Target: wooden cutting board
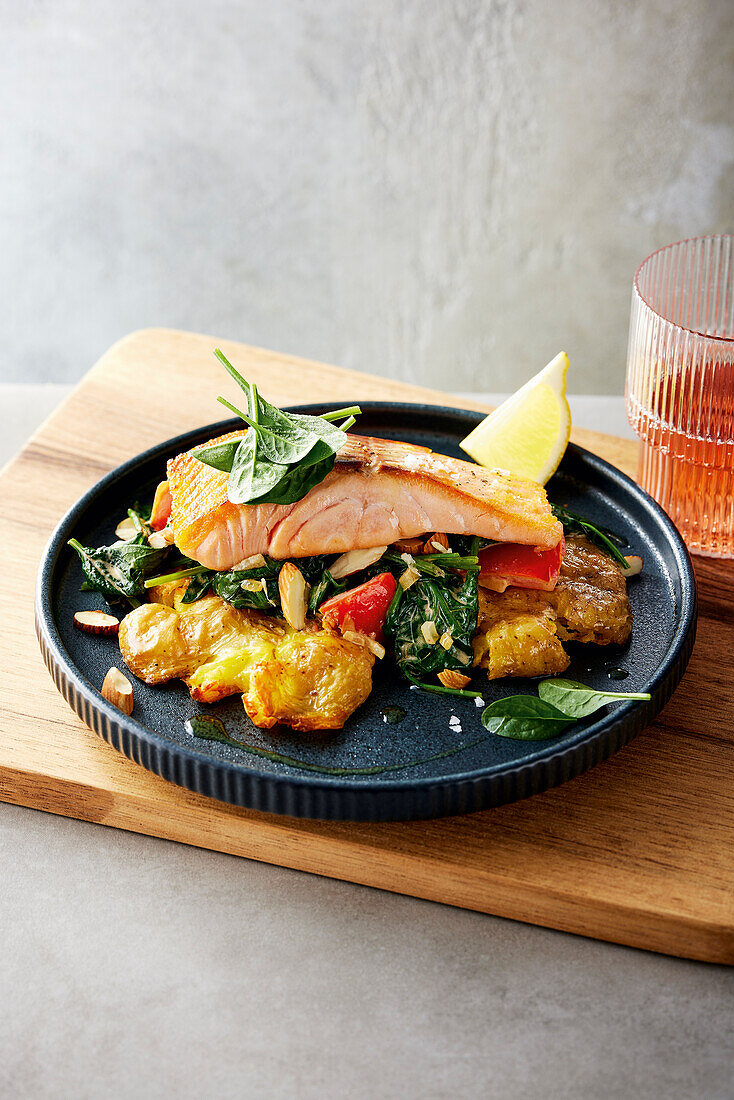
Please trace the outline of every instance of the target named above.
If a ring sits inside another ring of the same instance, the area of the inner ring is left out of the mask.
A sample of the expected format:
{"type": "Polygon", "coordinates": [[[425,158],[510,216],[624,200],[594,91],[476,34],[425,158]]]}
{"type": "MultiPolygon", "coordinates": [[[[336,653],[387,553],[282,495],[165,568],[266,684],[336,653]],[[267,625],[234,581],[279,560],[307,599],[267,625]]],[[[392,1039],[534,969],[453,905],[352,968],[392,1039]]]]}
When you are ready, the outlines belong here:
{"type": "MultiPolygon", "coordinates": [[[[719,962],[734,962],[734,563],[697,559],[701,611],[697,644],[684,680],[657,722],[613,758],[562,787],[509,806],[459,818],[384,824],[322,823],[275,817],[237,809],[172,786],[122,757],[82,725],[57,692],[40,656],[34,632],[33,595],[38,561],[51,530],[67,508],[104,473],[141,450],[216,417],[213,395],[222,387],[222,373],[212,354],[214,338],[152,329],[132,334],[109,350],[0,477],[0,796],[2,800],[446,903],[666,953],[719,962]]],[[[444,394],[227,342],[224,351],[278,404],[320,400],[384,399],[452,403],[444,394]]],[[[578,430],[573,438],[634,475],[635,444],[578,430]]]]}

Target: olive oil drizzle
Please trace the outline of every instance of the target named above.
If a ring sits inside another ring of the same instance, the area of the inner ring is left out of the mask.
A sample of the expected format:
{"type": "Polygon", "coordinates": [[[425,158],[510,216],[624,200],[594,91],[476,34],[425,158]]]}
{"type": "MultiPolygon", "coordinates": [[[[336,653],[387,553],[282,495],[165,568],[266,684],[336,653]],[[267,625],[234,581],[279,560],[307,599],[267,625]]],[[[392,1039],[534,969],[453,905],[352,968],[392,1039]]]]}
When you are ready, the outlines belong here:
{"type": "Polygon", "coordinates": [[[271,761],[300,769],[333,776],[367,776],[416,767],[423,764],[450,757],[466,749],[472,748],[491,739],[488,737],[482,737],[430,756],[416,760],[386,765],[358,768],[332,767],[319,765],[294,758],[288,755],[263,749],[237,740],[229,736],[221,720],[213,716],[200,715],[192,717],[185,722],[185,728],[188,733],[201,739],[222,742],[271,761]]]}

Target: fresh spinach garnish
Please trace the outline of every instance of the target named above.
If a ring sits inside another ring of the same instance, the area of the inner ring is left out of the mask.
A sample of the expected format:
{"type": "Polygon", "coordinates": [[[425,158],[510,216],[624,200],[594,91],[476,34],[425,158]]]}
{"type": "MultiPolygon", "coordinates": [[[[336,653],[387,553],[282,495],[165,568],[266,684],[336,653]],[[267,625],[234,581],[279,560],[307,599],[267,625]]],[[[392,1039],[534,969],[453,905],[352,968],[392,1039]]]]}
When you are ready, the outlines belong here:
{"type": "Polygon", "coordinates": [[[607,704],[625,700],[637,700],[650,701],[650,693],[628,693],[600,692],[574,681],[558,678],[544,680],[538,685],[539,696],[515,695],[498,700],[488,706],[482,714],[482,724],[491,732],[504,737],[520,740],[542,740],[558,735],[581,718],[588,716],[607,704]]]}
{"type": "Polygon", "coordinates": [[[605,705],[623,700],[641,700],[646,701],[650,699],[649,693],[597,691],[578,682],[561,678],[542,680],[538,689],[539,697],[551,704],[565,714],[574,718],[582,718],[592,714],[605,705]]]}
{"type": "Polygon", "coordinates": [[[92,590],[99,592],[109,600],[116,601],[124,598],[137,606],[144,595],[144,579],[158,567],[169,552],[169,548],[155,549],[143,542],[137,540],[116,545],[93,548],[84,547],[77,539],[71,539],[68,545],[78,553],[86,580],[92,590]]]}
{"type": "Polygon", "coordinates": [[[229,474],[228,499],[234,504],[291,504],[301,499],[333,469],[336,455],[346,441],[346,430],[355,423],[355,417],[360,411],[358,406],[341,409],[319,416],[286,413],[266,401],[258,392],[256,385],[245,380],[218,348],[214,353],[247,397],[247,412],[242,411],[221,396],[217,399],[248,424],[251,429],[241,439],[200,447],[191,453],[204,463],[229,474]]]}
{"type": "Polygon", "coordinates": [[[482,715],[482,724],[491,732],[503,737],[521,740],[543,740],[561,733],[567,727],[574,724],[575,719],[566,715],[544,699],[525,695],[516,695],[495,701],[486,708],[482,715]]]}
{"type": "Polygon", "coordinates": [[[621,552],[620,547],[627,546],[626,541],[614,532],[570,511],[560,504],[551,504],[551,508],[554,515],[562,523],[565,534],[581,534],[585,536],[596,545],[607,552],[617,564],[626,569],[628,565],[625,555],[621,552]]]}

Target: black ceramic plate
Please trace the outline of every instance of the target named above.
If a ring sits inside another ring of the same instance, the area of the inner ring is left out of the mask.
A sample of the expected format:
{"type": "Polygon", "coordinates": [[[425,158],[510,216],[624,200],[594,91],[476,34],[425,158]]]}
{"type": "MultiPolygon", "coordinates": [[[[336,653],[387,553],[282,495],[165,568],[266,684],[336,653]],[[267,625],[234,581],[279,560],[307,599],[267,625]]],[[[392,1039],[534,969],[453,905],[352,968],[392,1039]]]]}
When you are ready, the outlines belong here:
{"type": "MultiPolygon", "coordinates": [[[[83,576],[76,555],[65,545],[71,536],[93,546],[111,542],[116,524],[131,501],[150,499],[168,458],[238,425],[229,420],[170,440],[127,462],[100,481],[65,515],[46,548],[39,573],[36,607],[37,629],[45,660],[61,692],[80,717],[115,748],[153,772],[181,786],[239,806],[301,817],[368,820],[407,819],[469,812],[527,797],[578,775],[615,752],[637,734],[664,705],[682,676],[693,645],[696,617],[695,582],[690,560],[679,534],[662,510],[632,481],[606,462],[571,444],[548,489],[549,497],[621,533],[645,563],[644,572],[628,584],[634,619],[631,643],[622,649],[579,645],[566,675],[597,688],[651,692],[651,702],[616,704],[546,742],[518,742],[485,733],[475,701],[424,693],[408,687],[387,660],[375,667],[373,694],[341,731],[325,738],[306,737],[287,730],[260,731],[248,721],[238,695],[211,709],[193,702],[180,682],[152,688],[135,680],[135,716],[127,718],[97,691],[109,666],[122,664],[116,639],[89,636],[72,627],[75,610],[106,607],[99,595],[79,591],[83,576]],[[217,713],[233,736],[259,749],[284,754],[321,768],[390,768],[370,775],[331,775],[287,765],[226,744],[195,739],[184,730],[185,719],[202,712],[217,713]],[[386,707],[404,707],[406,716],[398,725],[385,722],[386,707]],[[629,672],[624,680],[609,680],[618,668],[629,672]]],[[[405,404],[362,403],[360,432],[429,446],[439,452],[462,458],[458,443],[480,419],[474,412],[405,404]]],[[[479,671],[475,678],[487,702],[519,691],[536,692],[530,680],[489,681],[479,671]]],[[[305,406],[298,411],[321,412],[323,406],[305,406]]]]}

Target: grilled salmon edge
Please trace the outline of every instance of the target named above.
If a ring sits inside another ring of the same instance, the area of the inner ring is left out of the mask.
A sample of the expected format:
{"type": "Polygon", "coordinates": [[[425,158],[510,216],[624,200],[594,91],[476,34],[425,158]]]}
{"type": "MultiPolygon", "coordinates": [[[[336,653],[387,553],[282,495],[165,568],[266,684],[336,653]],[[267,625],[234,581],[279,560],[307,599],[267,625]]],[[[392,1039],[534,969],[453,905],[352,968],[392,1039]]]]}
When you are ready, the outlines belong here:
{"type": "MultiPolygon", "coordinates": [[[[557,545],[562,533],[562,524],[552,516],[543,487],[537,483],[488,470],[415,445],[351,435],[337,456],[335,468],[385,470],[411,479],[416,478],[428,486],[439,487],[474,506],[489,503],[486,498],[456,486],[456,476],[461,475],[486,486],[488,492],[496,486],[518,490],[522,499],[511,508],[507,500],[491,505],[500,518],[504,513],[534,529],[539,538],[537,542],[527,544],[547,548],[557,545]],[[523,511],[523,502],[535,513],[530,515],[523,511]]],[[[212,530],[201,531],[207,520],[216,522],[213,513],[222,511],[221,521],[248,506],[231,504],[227,499],[227,474],[201,463],[188,451],[168,461],[168,476],[173,499],[172,522],[178,547],[193,557],[197,556],[190,545],[181,546],[180,542],[202,541],[212,530]],[[197,530],[202,537],[196,541],[197,530]]],[[[246,431],[235,431],[213,439],[206,446],[244,437],[246,431]]],[[[291,508],[296,506],[259,505],[264,508],[291,508]]]]}

